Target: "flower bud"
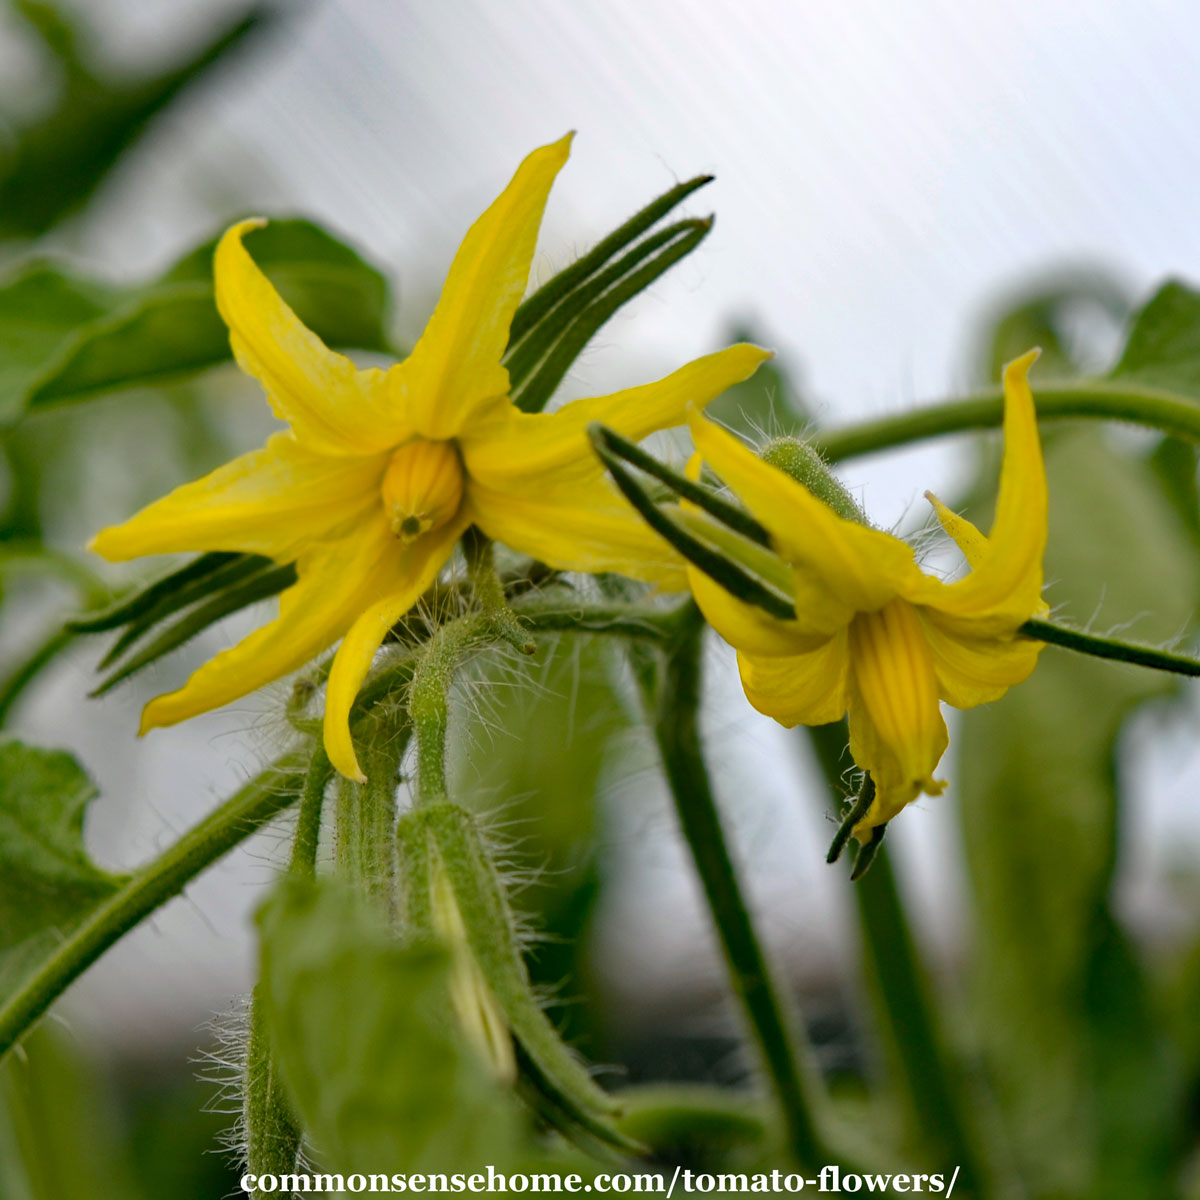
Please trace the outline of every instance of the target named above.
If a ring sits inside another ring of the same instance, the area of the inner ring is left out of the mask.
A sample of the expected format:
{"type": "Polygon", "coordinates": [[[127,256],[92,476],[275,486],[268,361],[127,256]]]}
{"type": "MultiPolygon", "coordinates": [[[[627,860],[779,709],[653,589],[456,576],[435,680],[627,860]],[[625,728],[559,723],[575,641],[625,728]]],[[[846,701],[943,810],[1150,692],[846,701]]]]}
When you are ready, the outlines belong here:
{"type": "Polygon", "coordinates": [[[416,439],[398,448],[392,455],[381,484],[382,498],[393,533],[406,547],[422,534],[446,524],[457,512],[463,498],[463,470],[457,450],[452,442],[416,439]]]}

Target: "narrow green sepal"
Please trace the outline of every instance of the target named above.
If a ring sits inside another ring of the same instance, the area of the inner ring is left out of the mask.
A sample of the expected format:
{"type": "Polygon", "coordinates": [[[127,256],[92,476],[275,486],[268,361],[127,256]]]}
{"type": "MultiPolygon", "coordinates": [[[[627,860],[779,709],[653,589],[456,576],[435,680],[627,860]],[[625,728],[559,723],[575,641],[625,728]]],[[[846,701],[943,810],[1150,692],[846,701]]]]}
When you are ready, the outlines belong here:
{"type": "Polygon", "coordinates": [[[836,863],[852,833],[853,828],[868,812],[875,798],[876,784],[868,771],[864,776],[862,786],[851,807],[841,822],[828,852],[826,861],[831,864],[836,863]]]}
{"type": "Polygon", "coordinates": [[[95,697],[102,696],[118,684],[185,643],[211,625],[236,611],[281,592],[295,581],[294,567],[289,564],[281,567],[270,567],[227,589],[219,592],[166,628],[137,654],[126,660],[124,664],[100,683],[89,695],[95,697]]]}
{"type": "Polygon", "coordinates": [[[864,876],[874,861],[881,846],[887,828],[886,823],[874,827],[871,838],[868,842],[860,846],[856,856],[854,866],[850,876],[850,882],[856,882],[864,876]]]}
{"type": "Polygon", "coordinates": [[[155,627],[193,605],[199,604],[209,597],[226,591],[270,566],[272,561],[259,555],[234,555],[215,570],[187,582],[182,586],[159,598],[156,603],[129,622],[99,663],[98,669],[103,670],[119,659],[127,650],[155,627]]]}
{"type": "Polygon", "coordinates": [[[648,524],[688,560],[737,598],[761,608],[776,618],[784,620],[794,619],[795,611],[792,603],[685,529],[655,503],[627,469],[621,459],[611,451],[600,433],[589,430],[593,447],[604,462],[618,487],[648,524]]]}
{"type": "Polygon", "coordinates": [[[145,614],[163,599],[174,594],[186,585],[211,574],[232,560],[241,556],[231,553],[220,552],[201,555],[180,568],[129,595],[121,598],[108,607],[96,613],[66,621],[66,628],[75,633],[93,633],[107,631],[128,623],[145,614]]]}
{"type": "Polygon", "coordinates": [[[745,509],[728,501],[700,483],[690,479],[659,461],[635,443],[598,422],[593,422],[587,430],[594,445],[602,444],[614,455],[663,483],[679,497],[692,503],[744,537],[765,547],[771,547],[768,531],[745,509]]]}
{"type": "Polygon", "coordinates": [[[714,178],[710,175],[702,175],[679,184],[664,193],[603,239],[589,252],[558,273],[522,302],[514,315],[510,328],[509,353],[566,297],[599,271],[617,254],[633,242],[687,197],[714,178]]]}
{"type": "Polygon", "coordinates": [[[593,336],[622,306],[654,283],[663,273],[697,247],[712,227],[712,219],[683,221],[647,239],[578,289],[554,314],[544,333],[540,330],[521,347],[519,360],[510,367],[510,380],[515,375],[510,396],[513,403],[524,412],[541,412],[564,376],[593,336]]]}

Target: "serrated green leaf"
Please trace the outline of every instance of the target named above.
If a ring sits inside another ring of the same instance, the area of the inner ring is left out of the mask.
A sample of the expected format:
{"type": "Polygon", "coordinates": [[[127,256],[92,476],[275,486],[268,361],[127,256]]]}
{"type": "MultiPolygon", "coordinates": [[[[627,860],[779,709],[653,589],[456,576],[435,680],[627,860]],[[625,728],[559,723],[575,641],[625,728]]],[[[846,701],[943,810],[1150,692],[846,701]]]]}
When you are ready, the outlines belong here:
{"type": "MultiPolygon", "coordinates": [[[[228,331],[216,311],[211,274],[214,238],[179,260],[158,282],[134,288],[102,290],[46,263],[22,272],[0,288],[0,318],[33,302],[35,336],[26,338],[20,329],[0,335],[0,424],[13,423],[27,408],[70,403],[111,391],[174,382],[231,360],[228,331]]],[[[305,324],[329,344],[373,351],[387,350],[388,283],[380,273],[346,245],[309,221],[279,220],[246,235],[249,250],[305,324]]]]}
{"type": "Polygon", "coordinates": [[[12,992],[27,970],[120,885],[122,879],[98,868],[87,855],[83,841],[83,824],[87,806],[97,795],[94,785],[69,753],[34,748],[9,737],[0,739],[0,1000],[12,992]]]}
{"type": "Polygon", "coordinates": [[[350,1173],[462,1169],[464,1164],[508,1161],[520,1133],[517,1110],[459,1042],[449,1022],[446,983],[448,959],[442,950],[427,946],[401,947],[364,899],[337,882],[283,880],[258,913],[262,950],[260,987],[280,1071],[301,1121],[323,1164],[332,1170],[350,1173]]]}
{"type": "Polygon", "coordinates": [[[1180,281],[1172,280],[1162,286],[1134,318],[1124,352],[1112,373],[1113,379],[1132,380],[1178,392],[1200,400],[1200,293],[1180,281]]]}

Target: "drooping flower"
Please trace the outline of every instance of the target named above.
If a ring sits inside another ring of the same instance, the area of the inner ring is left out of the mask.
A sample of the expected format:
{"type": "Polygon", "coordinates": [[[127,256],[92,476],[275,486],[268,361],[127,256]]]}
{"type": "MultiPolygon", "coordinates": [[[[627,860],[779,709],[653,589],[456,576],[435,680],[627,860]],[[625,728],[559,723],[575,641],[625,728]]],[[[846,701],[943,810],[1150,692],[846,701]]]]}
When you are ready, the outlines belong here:
{"type": "Polygon", "coordinates": [[[744,690],[753,707],[787,726],[825,724],[849,716],[851,757],[874,779],[876,797],[851,832],[862,842],[920,794],[938,795],[946,785],[933,774],[949,740],[939,701],[964,709],[994,700],[1032,673],[1042,643],[1017,633],[1024,621],[1047,610],[1041,597],[1047,525],[1047,491],[1033,400],[1027,381],[1036,350],[1011,363],[1004,372],[1004,455],[994,522],[988,537],[926,492],[942,526],[959,547],[972,570],[951,584],[920,571],[911,547],[897,537],[839,515],[809,489],[710,422],[694,414],[691,423],[697,450],[768,532],[775,552],[785,562],[795,601],[795,620],[782,620],[735,598],[695,567],[688,571],[694,596],[709,622],[736,648],[744,690]]]}
{"type": "Polygon", "coordinates": [[[329,348],[299,321],[243,247],[243,235],[264,222],[243,221],[223,235],[215,255],[216,299],[240,367],[261,382],[273,410],[290,427],[251,452],[154,502],[122,525],[101,530],[91,547],[110,560],[181,551],[245,551],[296,564],[297,582],[281,595],[279,617],[197,670],[182,689],[150,701],[142,716],[142,733],[221,706],[297,669],[342,637],[327,687],[324,736],[330,759],[343,775],[363,779],[347,724],[352,702],[387,631],[406,614],[437,576],[467,526],[562,570],[614,571],[662,585],[685,586],[681,559],[640,521],[608,482],[585,437],[587,423],[598,419],[635,438],[681,423],[688,404],[701,406],[753,372],[768,352],[743,344],[697,360],[655,383],[567,404],[552,414],[525,414],[511,402],[504,357],[513,315],[523,296],[547,194],[569,152],[570,136],[529,155],[502,194],[471,227],[456,255],[434,313],[410,357],[388,368],[361,369],[329,348]]]}

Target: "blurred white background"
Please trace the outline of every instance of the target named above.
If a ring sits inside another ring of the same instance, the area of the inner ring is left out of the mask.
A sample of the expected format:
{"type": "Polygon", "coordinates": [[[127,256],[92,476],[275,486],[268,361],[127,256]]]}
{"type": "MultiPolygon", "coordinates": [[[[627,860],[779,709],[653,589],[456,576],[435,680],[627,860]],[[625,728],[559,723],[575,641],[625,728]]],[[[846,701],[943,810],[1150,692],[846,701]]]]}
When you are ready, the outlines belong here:
{"type": "MultiPolygon", "coordinates": [[[[607,329],[569,381],[574,395],[646,380],[718,345],[733,319],[750,319],[799,376],[824,425],[896,410],[957,392],[971,384],[971,333],[990,301],[1032,272],[1091,262],[1112,267],[1140,295],[1167,273],[1200,276],[1200,137],[1200,11],[1187,0],[1038,0],[964,4],[943,0],[851,0],[841,3],[602,0],[331,0],[293,5],[290,26],[244,70],[231,72],[162,121],[65,246],[117,275],[142,276],[243,211],[308,214],[341,232],[400,281],[402,336],[419,331],[459,238],[529,150],[576,128],[575,151],[552,196],[536,269],[545,276],[675,180],[710,171],[718,180],[690,201],[691,213],[717,212],[716,229],[698,253],[607,329]]],[[[730,656],[713,648],[722,708],[712,713],[719,765],[744,852],[756,854],[754,888],[777,944],[797,971],[823,971],[840,954],[848,927],[820,853],[830,833],[801,791],[801,767],[783,733],[742,705],[730,656]]],[[[132,1037],[198,1023],[247,981],[246,916],[267,873],[263,843],[230,859],[96,970],[74,995],[104,996],[99,1017],[114,1034],[132,1037]]],[[[134,863],[211,806],[259,757],[250,727],[263,699],[133,744],[135,699],[116,697],[91,711],[81,754],[106,790],[93,822],[93,841],[108,861],[134,863]],[[185,791],[161,792],[183,762],[185,791]]],[[[658,989],[680,970],[717,975],[704,918],[666,806],[643,774],[616,790],[627,884],[602,933],[609,969],[624,988],[658,989]]],[[[1169,754],[1139,753],[1139,824],[1130,846],[1130,896],[1150,905],[1168,841],[1181,827],[1200,784],[1200,752],[1175,736],[1169,754]]],[[[932,937],[952,946],[958,888],[950,801],[922,801],[892,835],[932,937]]],[[[86,8],[117,62],[170,53],[236,3],[110,0],[86,8]]],[[[882,525],[899,520],[927,486],[952,496],[970,461],[961,442],[850,464],[844,474],[882,525]]],[[[25,731],[52,744],[76,740],[67,720],[93,663],[76,658],[22,718],[25,731]]]]}

